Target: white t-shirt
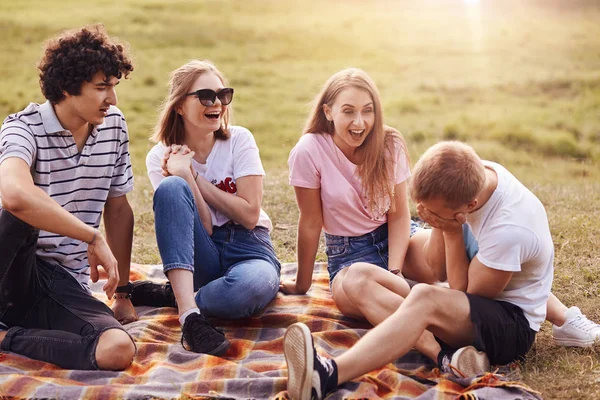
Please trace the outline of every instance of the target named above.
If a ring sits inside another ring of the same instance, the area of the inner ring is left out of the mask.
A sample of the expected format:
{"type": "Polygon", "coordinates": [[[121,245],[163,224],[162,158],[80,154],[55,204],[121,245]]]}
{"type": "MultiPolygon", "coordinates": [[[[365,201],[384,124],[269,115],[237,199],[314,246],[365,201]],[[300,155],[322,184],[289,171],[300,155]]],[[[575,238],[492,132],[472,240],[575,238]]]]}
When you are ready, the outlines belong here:
{"type": "MultiPolygon", "coordinates": [[[[218,188],[237,196],[236,179],[242,177],[256,175],[264,176],[265,174],[259,155],[259,150],[252,134],[248,129],[238,126],[230,126],[231,137],[227,140],[216,140],[205,165],[192,160],[192,168],[218,188]]],[[[164,144],[160,143],[154,146],[147,155],[146,162],[149,178],[155,191],[164,176],[162,174],[161,161],[166,148],[164,144]]],[[[228,217],[209,205],[213,226],[221,226],[230,221],[228,217]]],[[[272,230],[272,223],[267,214],[261,209],[257,225],[272,230]]]]}
{"type": "Polygon", "coordinates": [[[484,161],[485,166],[494,170],[498,178],[498,184],[493,194],[483,207],[468,215],[467,219],[479,247],[476,257],[483,264],[492,269],[514,272],[510,281],[504,290],[496,299],[514,304],[522,309],[532,330],[538,331],[546,315],[546,304],[552,287],[554,248],[546,213],[544,207],[538,198],[512,175],[508,170],[496,163],[484,161]]]}

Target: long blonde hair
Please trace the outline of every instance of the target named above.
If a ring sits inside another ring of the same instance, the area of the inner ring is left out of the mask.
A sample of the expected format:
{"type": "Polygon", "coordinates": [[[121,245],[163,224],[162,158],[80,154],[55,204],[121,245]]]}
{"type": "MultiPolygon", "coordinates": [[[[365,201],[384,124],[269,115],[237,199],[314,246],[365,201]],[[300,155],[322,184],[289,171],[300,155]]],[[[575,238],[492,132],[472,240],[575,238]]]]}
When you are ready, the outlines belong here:
{"type": "MultiPolygon", "coordinates": [[[[168,95],[160,107],[160,114],[153,134],[150,139],[155,142],[160,142],[167,146],[174,144],[183,144],[185,136],[183,117],[177,111],[181,104],[186,98],[186,94],[190,91],[193,84],[200,75],[209,72],[214,73],[221,81],[224,86],[227,86],[227,82],[224,76],[211,61],[203,60],[191,60],[171,73],[168,95]]],[[[214,134],[216,139],[227,140],[230,136],[228,127],[229,123],[232,118],[232,110],[230,104],[224,113],[221,127],[214,134]]]]}
{"type": "Polygon", "coordinates": [[[371,131],[363,142],[356,150],[358,156],[361,161],[357,168],[356,172],[362,183],[362,189],[367,201],[367,205],[372,213],[381,214],[389,209],[394,210],[394,204],[393,200],[395,183],[394,169],[396,146],[400,146],[408,161],[408,154],[404,140],[401,134],[396,130],[383,124],[383,111],[379,92],[374,82],[363,70],[356,68],[349,68],[338,72],[330,77],[314,100],[313,106],[303,130],[303,134],[334,134],[334,125],[327,120],[323,107],[325,105],[332,106],[340,92],[347,88],[352,87],[367,91],[370,95],[374,105],[375,120],[371,131]]]}

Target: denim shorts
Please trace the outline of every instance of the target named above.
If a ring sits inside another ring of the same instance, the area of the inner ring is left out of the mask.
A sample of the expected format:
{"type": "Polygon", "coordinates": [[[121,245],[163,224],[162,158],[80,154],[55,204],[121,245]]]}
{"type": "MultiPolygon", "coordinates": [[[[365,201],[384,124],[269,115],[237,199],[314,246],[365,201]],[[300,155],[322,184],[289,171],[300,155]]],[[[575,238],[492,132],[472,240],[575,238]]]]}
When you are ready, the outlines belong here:
{"type": "MultiPolygon", "coordinates": [[[[339,271],[355,263],[362,262],[373,264],[387,270],[388,268],[388,224],[384,223],[373,231],[360,236],[342,236],[332,235],[325,233],[326,248],[326,252],[328,259],[328,270],[331,284],[339,271]]],[[[410,233],[411,238],[420,228],[419,225],[411,220],[410,233]]]]}

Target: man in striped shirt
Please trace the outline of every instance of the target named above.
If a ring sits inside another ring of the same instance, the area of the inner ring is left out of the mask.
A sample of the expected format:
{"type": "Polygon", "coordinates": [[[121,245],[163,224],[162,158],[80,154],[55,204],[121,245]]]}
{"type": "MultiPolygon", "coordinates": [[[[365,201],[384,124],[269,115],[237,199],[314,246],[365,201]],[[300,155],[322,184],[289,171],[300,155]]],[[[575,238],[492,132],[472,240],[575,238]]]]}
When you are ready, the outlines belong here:
{"type": "Polygon", "coordinates": [[[47,101],[41,105],[32,103],[23,110],[5,118],[0,134],[0,349],[72,369],[122,370],[129,366],[135,353],[135,344],[120,324],[138,319],[129,297],[129,274],[133,228],[133,213],[125,194],[133,189],[133,176],[130,162],[127,126],[120,110],[115,107],[117,100],[115,86],[132,71],[133,67],[122,46],[108,37],[102,26],[93,26],[64,34],[49,42],[38,66],[42,92],[47,101]],[[99,279],[98,265],[105,270],[108,277],[103,289],[109,298],[116,297],[112,310],[92,296],[88,285],[89,277],[95,282],[99,279]],[[103,212],[106,238],[97,230],[103,212]]]}

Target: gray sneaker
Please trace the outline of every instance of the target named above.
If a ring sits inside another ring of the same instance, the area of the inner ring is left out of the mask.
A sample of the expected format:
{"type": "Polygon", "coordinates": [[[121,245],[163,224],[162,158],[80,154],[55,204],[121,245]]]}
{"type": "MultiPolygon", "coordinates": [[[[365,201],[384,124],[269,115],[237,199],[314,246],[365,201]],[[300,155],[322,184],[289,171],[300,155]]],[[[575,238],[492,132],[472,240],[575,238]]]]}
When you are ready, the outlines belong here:
{"type": "Polygon", "coordinates": [[[294,323],[286,331],[284,338],[284,352],[288,370],[288,383],[287,388],[289,396],[293,400],[299,400],[322,399],[329,393],[335,390],[337,386],[337,367],[333,359],[328,359],[317,354],[314,347],[311,334],[309,328],[305,325],[301,323],[294,323]]]}
{"type": "Polygon", "coordinates": [[[490,372],[490,363],[488,357],[484,352],[476,350],[473,346],[466,346],[455,351],[450,358],[446,356],[439,368],[444,372],[453,374],[459,378],[466,378],[475,377],[490,372]]]}

